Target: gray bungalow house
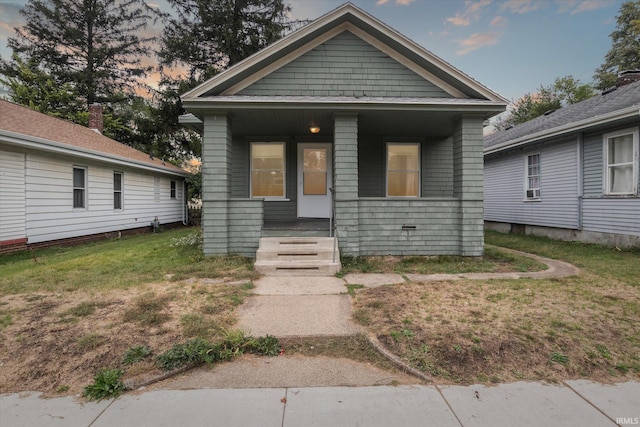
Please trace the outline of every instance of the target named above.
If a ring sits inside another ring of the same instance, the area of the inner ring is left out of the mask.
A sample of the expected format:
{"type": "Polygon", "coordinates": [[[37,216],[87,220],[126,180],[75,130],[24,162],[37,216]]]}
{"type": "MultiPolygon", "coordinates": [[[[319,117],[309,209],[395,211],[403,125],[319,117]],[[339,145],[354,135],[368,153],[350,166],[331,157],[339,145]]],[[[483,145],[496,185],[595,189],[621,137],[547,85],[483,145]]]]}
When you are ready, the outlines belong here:
{"type": "Polygon", "coordinates": [[[640,245],[639,149],[640,95],[640,72],[628,72],[621,75],[617,86],[593,98],[559,109],[507,130],[485,137],[485,218],[487,227],[504,231],[516,231],[562,239],[606,244],[624,247],[640,245]]]}
{"type": "Polygon", "coordinates": [[[483,253],[482,134],[483,121],[505,110],[506,100],[355,6],[347,3],[219,74],[181,97],[189,114],[182,121],[203,133],[203,214],[204,250],[207,255],[235,253],[255,257],[260,240],[268,236],[309,236],[311,231],[327,236],[335,235],[340,252],[350,255],[392,254],[397,255],[421,255],[454,254],[477,257],[483,253]]]}

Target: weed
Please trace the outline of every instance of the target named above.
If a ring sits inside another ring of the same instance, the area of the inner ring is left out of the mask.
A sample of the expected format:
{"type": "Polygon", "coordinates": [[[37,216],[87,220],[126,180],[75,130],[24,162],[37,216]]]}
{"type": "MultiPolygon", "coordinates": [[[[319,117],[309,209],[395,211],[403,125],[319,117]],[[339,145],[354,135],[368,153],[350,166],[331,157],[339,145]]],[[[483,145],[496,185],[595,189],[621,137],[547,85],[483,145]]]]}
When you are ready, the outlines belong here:
{"type": "Polygon", "coordinates": [[[200,338],[195,338],[183,344],[176,344],[166,351],[156,357],[156,363],[158,367],[164,370],[171,370],[192,364],[201,363],[211,363],[213,359],[210,354],[212,349],[210,343],[200,338]]]}
{"type": "Polygon", "coordinates": [[[94,376],[94,383],[85,387],[83,395],[90,400],[101,400],[107,398],[113,398],[118,396],[127,389],[122,381],[121,382],[122,371],[118,369],[102,369],[94,376]]]}
{"type": "Polygon", "coordinates": [[[70,388],[70,387],[65,385],[61,385],[57,387],[56,390],[57,393],[66,393],[70,388]]]}
{"type": "Polygon", "coordinates": [[[568,356],[563,353],[559,351],[554,351],[550,356],[550,360],[553,362],[559,363],[565,365],[569,362],[569,360],[568,356]]]}
{"type": "Polygon", "coordinates": [[[91,314],[95,311],[96,305],[90,302],[83,302],[78,305],[66,311],[64,314],[79,317],[83,317],[87,316],[91,314]]]}
{"type": "Polygon", "coordinates": [[[356,292],[355,294],[356,289],[359,289],[364,288],[364,285],[358,284],[348,284],[346,285],[347,289],[347,293],[353,297],[355,297],[356,292]]]}
{"type": "Polygon", "coordinates": [[[363,325],[368,325],[371,321],[371,316],[369,310],[365,308],[359,308],[355,310],[353,315],[355,320],[360,324],[363,325]]]}
{"type": "Polygon", "coordinates": [[[268,335],[264,337],[253,338],[249,339],[245,347],[247,351],[260,355],[269,356],[277,356],[280,352],[281,346],[278,340],[272,336],[268,335]]]}
{"type": "Polygon", "coordinates": [[[613,357],[607,348],[607,347],[601,344],[596,344],[595,347],[598,352],[600,355],[601,356],[606,359],[610,359],[613,357]]]}
{"type": "Polygon", "coordinates": [[[152,354],[152,350],[148,347],[144,345],[137,345],[139,346],[134,346],[128,349],[125,353],[123,360],[123,365],[131,365],[139,362],[143,360],[152,354]]]}

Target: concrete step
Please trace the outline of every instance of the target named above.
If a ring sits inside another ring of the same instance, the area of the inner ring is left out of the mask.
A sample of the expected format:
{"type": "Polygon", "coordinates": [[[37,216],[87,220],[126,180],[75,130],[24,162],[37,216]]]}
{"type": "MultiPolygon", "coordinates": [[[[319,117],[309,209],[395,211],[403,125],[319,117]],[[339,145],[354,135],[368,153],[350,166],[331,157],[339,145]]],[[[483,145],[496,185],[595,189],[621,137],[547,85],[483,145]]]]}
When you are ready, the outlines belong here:
{"type": "Polygon", "coordinates": [[[341,269],[338,246],[334,238],[323,237],[319,238],[301,237],[283,237],[277,238],[271,237],[269,238],[261,238],[259,248],[256,254],[256,261],[253,267],[260,273],[266,275],[293,275],[318,276],[333,275],[341,269]]]}

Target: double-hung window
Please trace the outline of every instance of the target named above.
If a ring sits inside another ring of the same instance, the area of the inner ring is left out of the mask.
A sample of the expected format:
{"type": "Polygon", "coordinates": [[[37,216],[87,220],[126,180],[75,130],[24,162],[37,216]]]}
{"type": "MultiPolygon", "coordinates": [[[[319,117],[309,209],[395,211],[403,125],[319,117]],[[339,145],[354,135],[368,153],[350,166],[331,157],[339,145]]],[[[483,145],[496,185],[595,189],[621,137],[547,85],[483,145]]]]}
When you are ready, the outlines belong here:
{"type": "Polygon", "coordinates": [[[538,153],[526,155],[525,174],[525,196],[526,200],[540,200],[540,154],[538,153]]]}
{"type": "Polygon", "coordinates": [[[286,191],[285,184],[285,143],[251,143],[251,197],[278,198],[285,198],[286,191]]]}
{"type": "Polygon", "coordinates": [[[604,171],[604,193],[607,195],[638,195],[638,166],[639,162],[638,145],[638,128],[633,129],[627,129],[603,135],[604,143],[604,150],[603,154],[605,170],[604,171]]]}
{"type": "Polygon", "coordinates": [[[176,199],[176,182],[175,180],[171,180],[170,183],[170,198],[172,199],[176,199]]]}
{"type": "Polygon", "coordinates": [[[113,174],[113,196],[114,204],[113,206],[114,210],[121,210],[123,207],[123,173],[114,171],[113,174]]]}
{"type": "Polygon", "coordinates": [[[420,193],[420,147],[419,143],[387,143],[386,179],[386,195],[389,197],[419,197],[420,193]]]}
{"type": "Polygon", "coordinates": [[[86,174],[87,168],[79,166],[73,166],[73,209],[82,209],[86,208],[86,174]]]}

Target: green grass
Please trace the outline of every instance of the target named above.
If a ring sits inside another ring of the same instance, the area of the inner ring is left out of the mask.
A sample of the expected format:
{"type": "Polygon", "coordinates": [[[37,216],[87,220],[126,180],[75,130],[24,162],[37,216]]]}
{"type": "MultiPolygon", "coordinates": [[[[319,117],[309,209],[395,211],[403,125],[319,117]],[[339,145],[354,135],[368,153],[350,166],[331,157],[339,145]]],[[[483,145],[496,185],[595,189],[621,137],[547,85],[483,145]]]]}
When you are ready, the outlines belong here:
{"type": "Polygon", "coordinates": [[[174,281],[191,277],[217,277],[226,276],[238,279],[251,279],[255,277],[251,261],[243,257],[203,257],[199,241],[192,244],[175,244],[176,241],[194,242],[189,237],[198,232],[193,228],[184,228],[161,233],[140,235],[65,248],[51,248],[0,256],[0,295],[43,291],[60,292],[80,289],[105,291],[112,289],[124,289],[143,283],[164,280],[165,275],[172,274],[174,281]]]}

